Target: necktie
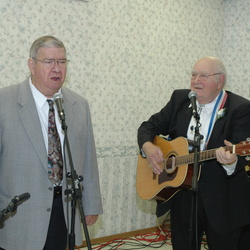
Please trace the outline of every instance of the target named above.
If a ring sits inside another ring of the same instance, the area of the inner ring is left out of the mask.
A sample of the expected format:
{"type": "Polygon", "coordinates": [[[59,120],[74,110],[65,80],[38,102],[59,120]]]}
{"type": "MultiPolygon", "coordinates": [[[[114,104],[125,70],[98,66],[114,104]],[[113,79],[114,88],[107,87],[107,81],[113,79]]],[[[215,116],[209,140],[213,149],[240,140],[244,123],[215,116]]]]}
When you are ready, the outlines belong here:
{"type": "Polygon", "coordinates": [[[63,178],[63,163],[61,146],[60,139],[56,126],[55,117],[55,111],[53,106],[54,102],[51,100],[47,100],[49,104],[48,125],[48,177],[56,186],[60,185],[61,182],[63,178]]]}

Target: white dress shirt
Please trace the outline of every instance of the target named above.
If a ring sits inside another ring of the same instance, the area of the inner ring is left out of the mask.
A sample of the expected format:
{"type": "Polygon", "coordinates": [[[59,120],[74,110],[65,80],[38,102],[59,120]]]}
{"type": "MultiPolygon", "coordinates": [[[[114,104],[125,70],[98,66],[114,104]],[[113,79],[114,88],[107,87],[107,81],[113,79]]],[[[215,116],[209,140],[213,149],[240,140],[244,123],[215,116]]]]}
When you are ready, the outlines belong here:
{"type": "MultiPolygon", "coordinates": [[[[202,105],[197,102],[198,112],[200,115],[200,122],[201,126],[199,130],[201,135],[203,136],[203,140],[202,138],[200,147],[201,151],[206,150],[206,146],[209,140],[210,139],[206,137],[208,136],[209,138],[212,132],[215,121],[211,125],[211,131],[210,135],[208,135],[209,125],[210,127],[210,122],[213,110],[218,97],[218,95],[213,102],[206,104],[202,104],[202,105]]],[[[189,127],[187,135],[187,139],[194,140],[196,121],[193,115],[190,121],[189,127]]],[[[226,171],[228,175],[231,175],[235,170],[236,165],[237,161],[236,160],[235,164],[229,165],[222,165],[223,167],[226,171]]]]}

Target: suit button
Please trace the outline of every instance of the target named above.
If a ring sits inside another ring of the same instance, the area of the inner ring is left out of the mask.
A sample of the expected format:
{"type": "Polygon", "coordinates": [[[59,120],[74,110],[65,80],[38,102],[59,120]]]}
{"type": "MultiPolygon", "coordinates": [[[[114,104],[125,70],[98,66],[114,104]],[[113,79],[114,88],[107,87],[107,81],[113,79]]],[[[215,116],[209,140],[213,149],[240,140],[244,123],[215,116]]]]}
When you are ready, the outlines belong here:
{"type": "Polygon", "coordinates": [[[51,210],[51,208],[47,208],[47,212],[50,212],[51,210]]]}
{"type": "Polygon", "coordinates": [[[54,189],[51,187],[47,188],[51,191],[54,189]]]}

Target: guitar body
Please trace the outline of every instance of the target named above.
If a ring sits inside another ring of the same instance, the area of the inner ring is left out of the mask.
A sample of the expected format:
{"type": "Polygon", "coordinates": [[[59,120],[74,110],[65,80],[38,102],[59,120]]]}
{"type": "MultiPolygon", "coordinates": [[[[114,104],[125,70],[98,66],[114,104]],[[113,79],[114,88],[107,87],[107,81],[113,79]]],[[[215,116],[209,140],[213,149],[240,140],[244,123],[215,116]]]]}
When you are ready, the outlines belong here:
{"type": "MultiPolygon", "coordinates": [[[[150,167],[149,167],[146,159],[139,155],[138,160],[136,183],[136,187],[138,195],[141,199],[149,200],[155,198],[159,203],[167,201],[175,195],[180,189],[191,189],[193,172],[194,153],[190,153],[190,145],[187,139],[183,137],[179,137],[172,141],[168,141],[157,135],[154,140],[154,144],[160,148],[163,153],[164,161],[161,165],[163,171],[160,175],[154,174],[150,167]]],[[[244,156],[250,155],[250,139],[247,139],[247,141],[243,141],[236,145],[228,146],[224,147],[226,151],[228,151],[233,154],[244,156]]],[[[216,149],[209,149],[199,153],[199,158],[200,162],[213,159],[216,159],[216,149]]]]}
{"type": "MultiPolygon", "coordinates": [[[[165,171],[169,168],[162,163],[163,172],[159,175],[155,174],[148,165],[147,160],[140,155],[139,154],[138,160],[136,182],[136,187],[138,195],[141,199],[149,200],[155,198],[159,202],[163,202],[168,200],[181,189],[190,189],[192,181],[192,168],[191,164],[187,164],[181,165],[176,168],[172,171],[165,171]]],[[[168,141],[156,135],[154,142],[154,144],[161,148],[164,158],[169,159],[173,157],[185,155],[189,155],[189,144],[186,138],[182,137],[179,137],[172,141],[168,141]]]]}

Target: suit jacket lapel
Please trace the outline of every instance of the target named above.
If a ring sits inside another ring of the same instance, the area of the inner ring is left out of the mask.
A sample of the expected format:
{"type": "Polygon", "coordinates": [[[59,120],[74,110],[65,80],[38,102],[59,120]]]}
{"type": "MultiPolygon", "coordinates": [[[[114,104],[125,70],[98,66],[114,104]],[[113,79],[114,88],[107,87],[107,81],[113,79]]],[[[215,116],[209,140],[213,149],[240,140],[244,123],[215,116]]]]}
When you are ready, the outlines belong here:
{"type": "MultiPolygon", "coordinates": [[[[40,121],[38,114],[37,115],[36,105],[31,92],[28,80],[26,80],[20,87],[20,91],[19,95],[18,102],[23,108],[19,111],[20,118],[27,134],[40,160],[46,171],[47,171],[47,154],[42,133],[40,121]]],[[[62,92],[64,97],[63,102],[64,100],[64,108],[66,120],[66,124],[68,128],[67,130],[70,146],[73,145],[76,138],[76,135],[78,120],[77,110],[74,107],[76,100],[67,90],[63,89],[62,88],[62,92]]]]}
{"type": "Polygon", "coordinates": [[[76,104],[76,100],[73,96],[69,94],[67,90],[63,88],[62,90],[63,98],[63,105],[65,113],[65,121],[67,126],[67,130],[69,142],[71,147],[72,147],[76,138],[76,134],[78,122],[78,115],[74,105],[76,104]]]}
{"type": "Polygon", "coordinates": [[[192,114],[192,112],[191,108],[186,108],[188,109],[184,109],[180,111],[177,120],[178,118],[177,123],[177,131],[179,131],[178,134],[182,136],[187,137],[187,132],[189,128],[189,125],[192,114]]]}
{"type": "Polygon", "coordinates": [[[47,172],[47,155],[43,137],[39,118],[37,113],[36,106],[35,102],[32,95],[29,84],[27,79],[20,87],[20,91],[19,95],[18,102],[22,107],[22,108],[19,112],[20,118],[22,122],[28,136],[43,166],[45,167],[45,168],[47,172]]]}

